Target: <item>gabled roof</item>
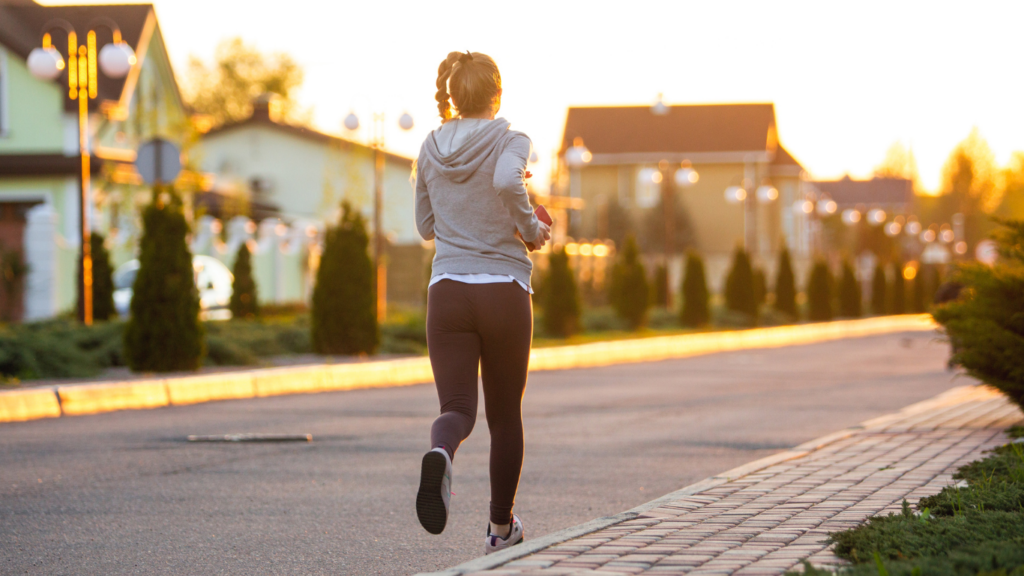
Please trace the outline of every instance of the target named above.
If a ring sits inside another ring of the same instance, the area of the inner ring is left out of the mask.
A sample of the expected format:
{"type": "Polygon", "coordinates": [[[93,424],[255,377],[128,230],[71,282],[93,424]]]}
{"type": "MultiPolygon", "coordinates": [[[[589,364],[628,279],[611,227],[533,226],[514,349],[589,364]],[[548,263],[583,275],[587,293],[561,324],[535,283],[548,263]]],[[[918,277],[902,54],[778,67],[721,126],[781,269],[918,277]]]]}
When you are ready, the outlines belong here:
{"type": "MultiPolygon", "coordinates": [[[[42,6],[29,0],[0,0],[0,42],[22,58],[26,60],[31,50],[40,45],[44,26],[52,20],[61,19],[68,21],[74,28],[78,36],[78,45],[84,45],[91,24],[101,17],[109,18],[116,22],[122,33],[123,40],[140,54],[140,41],[143,37],[147,22],[153,13],[153,6],[148,4],[92,5],[70,6],[42,6]]],[[[124,91],[127,78],[117,79],[107,78],[99,71],[101,78],[98,84],[99,100],[119,101],[124,91]]],[[[67,57],[67,36],[58,29],[50,30],[54,47],[67,57]]],[[[96,27],[98,44],[103,45],[111,41],[110,31],[104,26],[96,27]]],[[[65,109],[77,109],[78,104],[65,95],[65,109]]],[[[68,83],[66,70],[56,82],[65,87],[68,83]]]]}
{"type": "Polygon", "coordinates": [[[831,181],[816,181],[812,183],[818,190],[829,195],[840,207],[860,204],[869,205],[908,205],[913,203],[914,199],[912,180],[901,178],[873,178],[869,180],[854,180],[847,176],[839,180],[831,181]]]}
{"type": "Polygon", "coordinates": [[[662,115],[653,114],[650,106],[595,107],[572,107],[568,112],[561,150],[571,147],[575,138],[582,138],[586,147],[595,155],[614,154],[655,154],[660,153],[683,154],[732,153],[754,152],[773,154],[777,146],[774,106],[770,103],[747,104],[685,105],[667,107],[669,113],[662,115]]]}

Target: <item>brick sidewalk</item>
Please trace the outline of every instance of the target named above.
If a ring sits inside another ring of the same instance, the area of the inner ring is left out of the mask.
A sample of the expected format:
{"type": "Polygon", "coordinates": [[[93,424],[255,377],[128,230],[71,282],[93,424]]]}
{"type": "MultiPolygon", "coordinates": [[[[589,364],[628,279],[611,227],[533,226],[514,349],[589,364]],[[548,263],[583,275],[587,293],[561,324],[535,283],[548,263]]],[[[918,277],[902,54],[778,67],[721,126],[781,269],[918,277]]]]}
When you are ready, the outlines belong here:
{"type": "Polygon", "coordinates": [[[499,575],[654,574],[781,574],[806,559],[821,567],[842,563],[822,543],[828,533],[854,527],[873,515],[900,511],[903,498],[913,503],[951,483],[951,476],[958,467],[981,457],[982,452],[1006,441],[1003,429],[1021,420],[1022,412],[989,388],[966,386],[910,407],[897,414],[879,418],[778,457],[768,467],[752,465],[735,478],[716,477],[657,501],[647,511],[524,556],[508,550],[507,563],[481,566],[482,558],[437,574],[499,575]]]}

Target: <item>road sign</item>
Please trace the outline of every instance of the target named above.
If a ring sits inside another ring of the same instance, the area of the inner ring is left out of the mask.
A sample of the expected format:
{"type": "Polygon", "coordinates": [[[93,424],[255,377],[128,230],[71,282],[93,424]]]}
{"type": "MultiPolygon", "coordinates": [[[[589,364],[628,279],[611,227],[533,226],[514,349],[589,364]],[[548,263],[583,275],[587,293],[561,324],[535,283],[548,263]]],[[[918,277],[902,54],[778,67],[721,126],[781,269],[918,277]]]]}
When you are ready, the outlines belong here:
{"type": "Polygon", "coordinates": [[[139,148],[135,164],[137,170],[147,185],[172,183],[177,177],[182,168],[181,151],[174,143],[161,138],[156,138],[146,142],[139,148]]]}

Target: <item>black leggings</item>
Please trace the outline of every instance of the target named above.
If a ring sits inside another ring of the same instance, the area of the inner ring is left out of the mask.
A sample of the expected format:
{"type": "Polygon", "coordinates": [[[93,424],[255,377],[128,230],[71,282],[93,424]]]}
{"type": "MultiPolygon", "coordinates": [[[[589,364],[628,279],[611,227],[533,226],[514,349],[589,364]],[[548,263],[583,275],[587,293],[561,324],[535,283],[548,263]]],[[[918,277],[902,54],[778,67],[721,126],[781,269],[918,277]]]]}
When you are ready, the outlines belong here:
{"type": "Polygon", "coordinates": [[[470,284],[445,279],[430,287],[428,294],[427,335],[430,359],[440,402],[440,414],[431,427],[431,447],[444,446],[452,457],[459,446],[472,432],[477,414],[478,365],[482,376],[486,417],[491,438],[490,465],[491,496],[490,521],[496,524],[510,524],[522,466],[524,446],[521,404],[526,384],[533,323],[531,297],[518,283],[470,284]]]}

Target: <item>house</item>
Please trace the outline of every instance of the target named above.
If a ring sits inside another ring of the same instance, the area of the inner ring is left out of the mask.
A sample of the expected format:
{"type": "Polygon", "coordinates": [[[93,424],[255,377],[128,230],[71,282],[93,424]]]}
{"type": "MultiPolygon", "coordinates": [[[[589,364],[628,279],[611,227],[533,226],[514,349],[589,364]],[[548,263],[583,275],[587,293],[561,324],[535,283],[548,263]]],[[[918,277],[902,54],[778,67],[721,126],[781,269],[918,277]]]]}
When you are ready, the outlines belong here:
{"type": "Polygon", "coordinates": [[[814,189],[836,202],[838,210],[855,209],[863,212],[877,208],[884,210],[890,214],[908,214],[912,212],[915,199],[912,180],[902,178],[874,177],[868,180],[854,180],[847,175],[841,179],[832,181],[818,180],[810,182],[814,189]]]}
{"type": "Polygon", "coordinates": [[[568,110],[555,185],[557,194],[582,199],[584,207],[571,220],[567,233],[577,238],[610,238],[618,243],[628,233],[636,234],[649,261],[668,263],[671,286],[679,286],[684,248],[693,248],[704,256],[712,289],[719,290],[736,245],[745,246],[757,264],[772,272],[778,250],[785,242],[801,267],[810,256],[807,217],[791,208],[807,194],[807,171],[779,142],[773,103],[668,106],[659,102],[654,106],[574,107],[568,110]],[[677,172],[688,168],[697,174],[676,183],[677,172]],[[666,197],[675,204],[670,211],[662,207],[666,197]],[[674,233],[675,241],[665,239],[674,233]]]}
{"type": "MultiPolygon", "coordinates": [[[[273,99],[262,97],[254,102],[252,115],[245,120],[221,126],[204,135],[195,156],[203,172],[214,175],[210,191],[197,197],[196,211],[226,223],[234,219],[239,230],[238,218],[252,218],[251,230],[278,230],[281,236],[296,236],[288,245],[298,256],[292,264],[264,265],[261,254],[257,253],[253,265],[262,302],[302,301],[310,297],[316,264],[315,247],[299,248],[297,242],[308,243],[314,232],[337,220],[340,204],[344,199],[360,210],[371,228],[373,221],[375,164],[375,149],[357,142],[287,123],[277,117],[273,99]]],[[[382,228],[386,234],[387,300],[422,306],[427,253],[415,228],[413,191],[410,181],[413,159],[384,151],[382,228]]],[[[204,250],[232,263],[238,243],[229,241],[217,251],[204,250]]]]}
{"type": "MultiPolygon", "coordinates": [[[[44,27],[58,18],[72,25],[82,44],[92,25],[105,20],[117,23],[125,42],[134,50],[137,60],[124,79],[109,78],[98,70],[97,98],[89,101],[87,144],[90,152],[92,181],[86,213],[92,229],[107,235],[116,264],[132,257],[137,233],[137,204],[148,202],[149,195],[133,183],[135,151],[142,142],[157,136],[180,142],[188,120],[153,8],[150,4],[120,5],[42,6],[30,0],[0,0],[0,237],[4,262],[25,261],[25,275],[5,285],[0,301],[5,320],[33,320],[47,318],[72,309],[76,301],[77,267],[80,244],[81,158],[79,144],[79,102],[69,97],[68,68],[55,81],[38,80],[29,73],[26,61],[30,52],[40,45],[44,27]]],[[[54,28],[52,45],[67,59],[68,35],[54,28]]],[[[99,45],[112,41],[109,28],[95,28],[99,45]]]]}

